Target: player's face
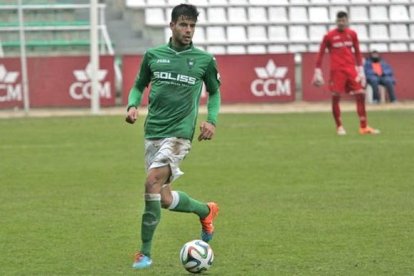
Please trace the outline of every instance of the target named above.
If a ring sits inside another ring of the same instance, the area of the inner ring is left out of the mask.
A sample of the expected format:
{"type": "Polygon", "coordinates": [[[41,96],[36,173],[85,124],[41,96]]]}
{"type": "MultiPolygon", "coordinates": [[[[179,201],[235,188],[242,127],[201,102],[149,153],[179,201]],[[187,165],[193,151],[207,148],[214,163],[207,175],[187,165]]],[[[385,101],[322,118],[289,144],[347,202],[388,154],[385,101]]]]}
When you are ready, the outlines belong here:
{"type": "Polygon", "coordinates": [[[380,57],[378,53],[372,53],[371,55],[371,59],[376,62],[380,60],[380,57]]]}
{"type": "Polygon", "coordinates": [[[342,18],[337,18],[336,22],[337,28],[341,31],[345,30],[348,26],[348,18],[346,17],[340,17],[342,18]]]}
{"type": "Polygon", "coordinates": [[[178,46],[182,47],[187,46],[191,43],[194,33],[196,24],[195,20],[192,19],[187,17],[181,16],[180,16],[176,22],[172,22],[170,23],[170,27],[172,31],[172,38],[173,40],[177,45],[178,46]]]}

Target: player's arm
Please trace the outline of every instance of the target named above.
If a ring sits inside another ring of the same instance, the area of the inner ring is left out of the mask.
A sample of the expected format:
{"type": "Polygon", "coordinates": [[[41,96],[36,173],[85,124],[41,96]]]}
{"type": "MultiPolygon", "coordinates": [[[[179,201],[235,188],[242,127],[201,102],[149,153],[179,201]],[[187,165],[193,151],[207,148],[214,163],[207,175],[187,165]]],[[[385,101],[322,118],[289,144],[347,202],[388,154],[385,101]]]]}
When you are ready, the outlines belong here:
{"type": "Polygon", "coordinates": [[[324,81],[322,72],[321,67],[326,49],[327,47],[328,40],[327,35],[325,35],[320,45],[320,47],[317,58],[316,66],[314,71],[314,75],[312,81],[312,83],[316,86],[320,86],[324,85],[324,81]]]}
{"type": "Polygon", "coordinates": [[[134,84],[129,93],[126,119],[125,119],[127,123],[133,124],[136,120],[138,116],[138,112],[137,107],[141,104],[142,96],[143,92],[150,82],[151,80],[151,73],[148,62],[148,53],[146,53],[141,64],[139,73],[134,84]]]}
{"type": "Polygon", "coordinates": [[[354,32],[352,36],[354,51],[355,59],[357,67],[356,65],[356,67],[358,74],[357,81],[360,82],[363,87],[367,86],[366,85],[366,78],[364,69],[362,63],[362,56],[360,50],[359,41],[356,32],[354,32]]]}
{"type": "Polygon", "coordinates": [[[212,139],[214,135],[218,117],[221,102],[220,87],[220,78],[218,73],[217,66],[215,59],[212,59],[209,65],[203,80],[206,85],[207,90],[208,94],[208,99],[207,108],[208,112],[207,121],[202,122],[200,126],[200,134],[198,138],[199,141],[212,139]]]}
{"type": "Polygon", "coordinates": [[[130,91],[129,94],[128,99],[127,114],[125,120],[128,123],[132,124],[137,120],[138,116],[138,112],[137,107],[140,105],[142,98],[143,91],[133,86],[130,91]]]}

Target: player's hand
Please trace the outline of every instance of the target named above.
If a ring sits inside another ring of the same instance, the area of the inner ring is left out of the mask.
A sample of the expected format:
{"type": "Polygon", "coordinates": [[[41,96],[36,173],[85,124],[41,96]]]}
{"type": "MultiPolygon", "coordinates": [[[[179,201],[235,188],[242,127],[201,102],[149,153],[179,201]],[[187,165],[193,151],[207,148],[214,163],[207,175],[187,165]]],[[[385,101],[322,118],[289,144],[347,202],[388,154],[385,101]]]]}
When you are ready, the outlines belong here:
{"type": "Polygon", "coordinates": [[[198,137],[198,141],[207,140],[211,140],[213,137],[215,133],[215,126],[212,124],[208,122],[202,122],[200,126],[200,134],[198,137]]]}
{"type": "Polygon", "coordinates": [[[320,68],[315,68],[314,75],[312,80],[312,84],[318,87],[322,86],[324,85],[324,81],[322,72],[320,68]]]}
{"type": "Polygon", "coordinates": [[[361,76],[359,77],[359,81],[361,85],[361,86],[365,88],[367,84],[365,76],[361,76]]]}
{"type": "Polygon", "coordinates": [[[134,124],[138,117],[138,111],[135,107],[131,107],[127,112],[127,116],[126,116],[125,120],[127,123],[134,124]]]}
{"type": "Polygon", "coordinates": [[[366,80],[366,78],[364,70],[362,66],[358,66],[357,69],[358,74],[356,80],[358,82],[362,85],[361,86],[365,88],[367,83],[366,80]]]}

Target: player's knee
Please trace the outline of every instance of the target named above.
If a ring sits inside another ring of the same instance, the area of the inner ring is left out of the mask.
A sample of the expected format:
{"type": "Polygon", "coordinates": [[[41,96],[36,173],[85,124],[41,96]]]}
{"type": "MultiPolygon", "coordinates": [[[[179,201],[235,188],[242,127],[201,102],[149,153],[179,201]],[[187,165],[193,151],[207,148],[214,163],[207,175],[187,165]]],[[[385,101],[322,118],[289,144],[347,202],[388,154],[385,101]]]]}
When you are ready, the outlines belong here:
{"type": "Polygon", "coordinates": [[[165,177],[163,175],[159,174],[149,174],[147,178],[145,184],[146,192],[153,193],[158,193],[160,192],[161,188],[165,181],[165,177]]]}
{"type": "MultiPolygon", "coordinates": [[[[169,189],[169,188],[164,189],[164,186],[161,192],[161,207],[165,209],[168,209],[171,205],[174,200],[173,201],[173,197],[172,193],[169,189]]],[[[167,184],[168,185],[163,185],[165,186],[169,185],[167,184]]]]}
{"type": "Polygon", "coordinates": [[[367,82],[367,84],[371,86],[372,89],[374,89],[378,88],[379,84],[378,82],[367,82]]]}
{"type": "Polygon", "coordinates": [[[171,206],[172,200],[170,199],[164,199],[164,197],[161,201],[161,207],[165,209],[167,209],[171,206]]]}
{"type": "Polygon", "coordinates": [[[388,86],[392,86],[393,85],[393,81],[390,79],[384,79],[382,82],[382,84],[388,87],[388,86]]]}

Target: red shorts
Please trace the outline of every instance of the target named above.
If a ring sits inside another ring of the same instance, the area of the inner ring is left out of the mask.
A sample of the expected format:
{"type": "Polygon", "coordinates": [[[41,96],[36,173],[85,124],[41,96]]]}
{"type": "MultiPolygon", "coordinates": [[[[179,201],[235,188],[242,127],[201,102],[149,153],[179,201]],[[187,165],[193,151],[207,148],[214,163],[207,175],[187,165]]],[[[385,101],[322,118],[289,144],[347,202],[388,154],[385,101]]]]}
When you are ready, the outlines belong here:
{"type": "Polygon", "coordinates": [[[355,68],[356,67],[351,67],[347,68],[343,68],[339,69],[331,70],[330,75],[330,90],[331,92],[342,93],[348,93],[355,92],[363,90],[363,89],[362,85],[358,82],[356,80],[358,74],[355,68]]]}

